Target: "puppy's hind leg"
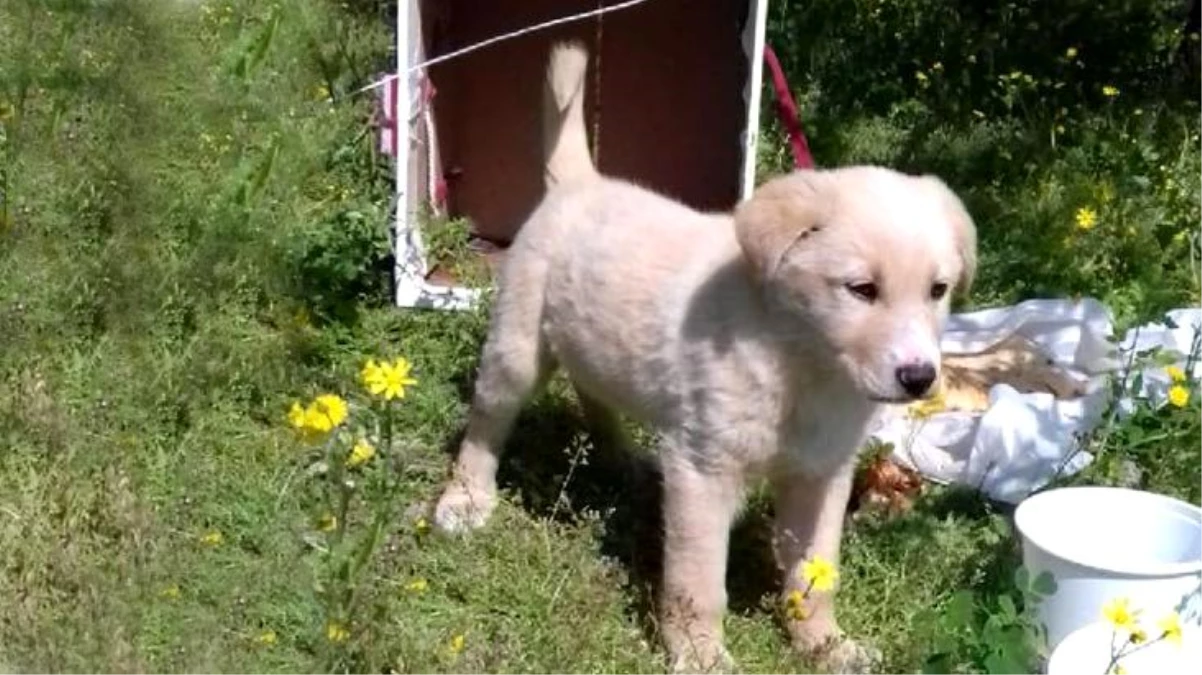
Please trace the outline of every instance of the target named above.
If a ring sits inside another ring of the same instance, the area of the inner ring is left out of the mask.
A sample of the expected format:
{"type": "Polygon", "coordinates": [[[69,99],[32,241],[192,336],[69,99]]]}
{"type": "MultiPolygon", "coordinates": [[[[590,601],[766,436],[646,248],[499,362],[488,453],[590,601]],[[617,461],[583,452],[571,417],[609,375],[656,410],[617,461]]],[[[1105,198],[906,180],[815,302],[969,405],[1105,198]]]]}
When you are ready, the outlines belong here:
{"type": "Polygon", "coordinates": [[[437,528],[449,533],[459,533],[482,526],[496,505],[496,474],[503,446],[522,405],[545,383],[553,368],[553,362],[541,333],[544,266],[534,261],[509,266],[513,272],[504,280],[493,311],[492,324],[483,351],[468,424],[450,479],[435,507],[433,518],[437,528]]]}

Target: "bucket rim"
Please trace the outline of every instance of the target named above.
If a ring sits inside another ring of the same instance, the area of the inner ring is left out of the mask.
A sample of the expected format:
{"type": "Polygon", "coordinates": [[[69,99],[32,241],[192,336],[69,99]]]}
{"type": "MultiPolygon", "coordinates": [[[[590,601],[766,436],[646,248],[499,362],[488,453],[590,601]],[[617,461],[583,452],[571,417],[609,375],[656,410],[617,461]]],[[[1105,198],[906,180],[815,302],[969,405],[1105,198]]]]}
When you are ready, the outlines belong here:
{"type": "Polygon", "coordinates": [[[1096,494],[1109,492],[1116,498],[1143,500],[1147,502],[1159,502],[1170,509],[1195,518],[1200,524],[1199,529],[1202,533],[1202,508],[1171,496],[1144,490],[1105,486],[1069,486],[1042,491],[1026,498],[1016,508],[1014,514],[1015,525],[1026,546],[1027,541],[1048,554],[1072,564],[1105,572],[1136,577],[1156,578],[1182,576],[1190,574],[1202,574],[1202,559],[1175,562],[1129,564],[1116,564],[1103,558],[1073,555],[1066,551],[1063,542],[1051,541],[1045,536],[1033,536],[1032,519],[1038,516],[1041,507],[1050,501],[1064,499],[1068,493],[1082,494],[1088,492],[1096,494]]]}

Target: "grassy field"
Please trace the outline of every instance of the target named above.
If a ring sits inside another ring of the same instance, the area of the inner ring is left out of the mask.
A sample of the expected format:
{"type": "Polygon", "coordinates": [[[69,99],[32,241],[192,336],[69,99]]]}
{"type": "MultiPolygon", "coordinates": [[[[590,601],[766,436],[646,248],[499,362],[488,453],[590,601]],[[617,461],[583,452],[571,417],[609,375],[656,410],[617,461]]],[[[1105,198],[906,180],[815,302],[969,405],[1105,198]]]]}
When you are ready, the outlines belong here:
{"type": "MultiPolygon", "coordinates": [[[[489,528],[461,542],[428,533],[420,506],[435,495],[464,412],[487,313],[399,312],[389,306],[388,162],[374,153],[370,97],[351,93],[389,63],[390,36],[374,1],[0,0],[0,542],[0,667],[28,671],[501,671],[640,672],[664,669],[648,608],[655,567],[656,488],[636,459],[610,457],[592,447],[567,388],[556,382],[521,419],[501,476],[507,497],[489,528]],[[347,430],[329,447],[305,444],[288,425],[289,405],[328,391],[349,397],[354,428],[374,438],[380,452],[359,467],[343,468],[342,455],[358,437],[347,430]],[[419,382],[389,407],[366,403],[357,380],[365,359],[407,357],[419,382]]],[[[871,161],[940,172],[965,196],[981,228],[982,275],[972,307],[1042,295],[1092,294],[1111,304],[1122,327],[1199,301],[1199,109],[1196,65],[1182,65],[1178,45],[1197,52],[1197,38],[1181,32],[1180,2],[1015,2],[987,12],[969,1],[774,2],[770,35],[796,85],[819,164],[871,161]]],[[[887,670],[995,671],[1021,651],[1000,649],[1023,625],[1006,607],[1025,598],[1013,582],[1017,548],[1004,512],[970,494],[932,489],[908,515],[861,517],[848,529],[842,598],[845,628],[882,648],[887,670]]],[[[1139,485],[1199,502],[1199,395],[1182,406],[1140,412],[1081,441],[1103,458],[1080,480],[1114,482],[1137,468],[1139,485]]],[[[745,671],[805,670],[788,652],[775,618],[766,501],[756,498],[736,530],[731,560],[729,646],[745,671]]],[[[761,148],[764,172],[785,166],[783,146],[774,131],[761,148]]]]}

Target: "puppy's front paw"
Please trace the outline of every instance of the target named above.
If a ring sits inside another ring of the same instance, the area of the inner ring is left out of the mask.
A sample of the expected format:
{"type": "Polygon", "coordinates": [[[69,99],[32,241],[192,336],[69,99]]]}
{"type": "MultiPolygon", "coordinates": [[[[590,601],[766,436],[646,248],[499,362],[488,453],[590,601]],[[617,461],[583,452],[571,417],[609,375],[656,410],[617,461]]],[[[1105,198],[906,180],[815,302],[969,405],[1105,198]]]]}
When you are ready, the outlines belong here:
{"type": "Polygon", "coordinates": [[[720,644],[706,641],[675,650],[671,657],[671,673],[735,673],[735,663],[727,650],[720,644]]]}
{"type": "Polygon", "coordinates": [[[796,646],[799,650],[806,654],[822,672],[835,674],[850,673],[871,673],[878,667],[882,659],[882,654],[878,649],[843,636],[831,638],[818,646],[796,646]]]}
{"type": "Polygon", "coordinates": [[[496,488],[482,488],[461,480],[452,480],[445,488],[434,509],[433,520],[436,527],[447,534],[461,534],[484,526],[496,505],[496,488]]]}

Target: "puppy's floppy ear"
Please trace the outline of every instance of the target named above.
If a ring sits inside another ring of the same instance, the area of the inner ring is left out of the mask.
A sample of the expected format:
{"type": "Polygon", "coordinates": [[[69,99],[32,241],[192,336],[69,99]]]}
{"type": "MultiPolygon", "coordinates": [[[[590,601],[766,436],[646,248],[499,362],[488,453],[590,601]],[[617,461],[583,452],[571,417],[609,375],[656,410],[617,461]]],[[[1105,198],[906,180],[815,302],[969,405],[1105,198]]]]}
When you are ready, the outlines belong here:
{"type": "Polygon", "coordinates": [[[977,265],[977,236],[974,222],[963,203],[955,193],[938,177],[926,174],[922,179],[941,201],[943,212],[951,225],[961,264],[961,273],[956,285],[958,292],[965,296],[968,294],[975,276],[977,265]]]}
{"type": "Polygon", "coordinates": [[[816,197],[815,182],[818,174],[812,171],[799,171],[772,180],[759,187],[750,198],[737,207],[734,215],[737,240],[756,280],[761,283],[769,281],[786,252],[795,244],[819,228],[820,213],[816,197]]]}

